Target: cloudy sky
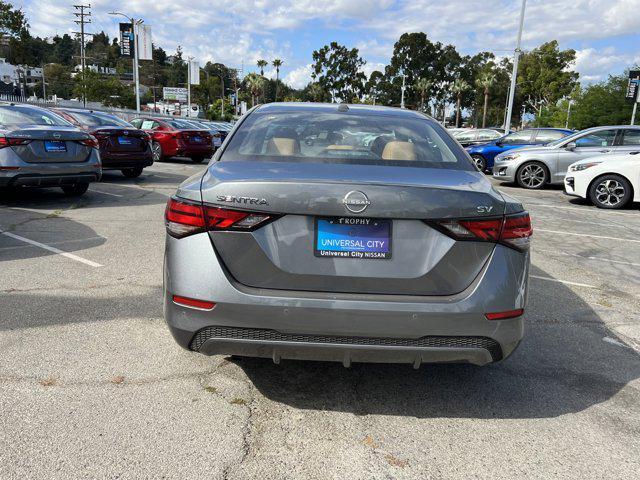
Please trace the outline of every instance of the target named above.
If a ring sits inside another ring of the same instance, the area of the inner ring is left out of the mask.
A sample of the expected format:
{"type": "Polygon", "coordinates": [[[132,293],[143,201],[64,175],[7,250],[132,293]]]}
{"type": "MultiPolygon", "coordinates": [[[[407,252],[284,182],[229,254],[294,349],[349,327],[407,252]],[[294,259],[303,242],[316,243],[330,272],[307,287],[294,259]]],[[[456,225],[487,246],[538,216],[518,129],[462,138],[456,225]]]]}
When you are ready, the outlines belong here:
{"type": "MultiPolygon", "coordinates": [[[[244,63],[245,73],[256,70],[255,61],[259,58],[283,60],[282,76],[291,86],[300,87],[308,83],[312,51],[332,41],[359,48],[367,63],[366,72],[379,68],[388,62],[394,43],[402,32],[425,31],[432,40],[453,44],[463,53],[470,54],[483,50],[493,51],[498,56],[510,55],[515,43],[520,0],[243,0],[126,0],[92,0],[92,31],[103,30],[113,36],[117,33],[117,19],[107,14],[115,8],[153,25],[154,43],[173,53],[178,45],[205,64],[208,59],[239,67],[244,63]]],[[[640,0],[528,0],[523,41],[526,50],[552,39],[560,40],[561,47],[577,49],[576,67],[584,83],[605,79],[609,73],[622,73],[626,67],[640,64],[640,0]]],[[[79,1],[55,0],[12,0],[13,5],[24,8],[34,33],[43,37],[74,31],[72,4],[79,1]]]]}

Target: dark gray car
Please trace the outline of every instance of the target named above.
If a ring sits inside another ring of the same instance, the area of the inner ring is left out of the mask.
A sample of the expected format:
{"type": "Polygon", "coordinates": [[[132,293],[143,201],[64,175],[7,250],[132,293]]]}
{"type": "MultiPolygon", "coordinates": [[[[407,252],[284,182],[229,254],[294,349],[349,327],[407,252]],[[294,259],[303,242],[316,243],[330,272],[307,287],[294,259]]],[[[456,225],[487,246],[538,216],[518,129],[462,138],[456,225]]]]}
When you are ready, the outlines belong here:
{"type": "Polygon", "coordinates": [[[416,112],[380,107],[325,104],[267,104],[245,114],[205,172],[184,181],[166,209],[165,317],[175,338],[181,346],[207,354],[231,354],[272,358],[277,363],[282,358],[359,362],[406,362],[417,366],[424,362],[466,362],[484,364],[506,358],[522,339],[529,264],[530,219],[519,202],[496,191],[455,140],[436,121],[416,112]]]}
{"type": "Polygon", "coordinates": [[[89,183],[101,179],[101,163],[96,139],[89,134],[75,127],[59,116],[45,109],[29,105],[17,105],[5,103],[0,105],[0,187],[61,187],[67,195],[81,195],[87,190],[89,183]]]}

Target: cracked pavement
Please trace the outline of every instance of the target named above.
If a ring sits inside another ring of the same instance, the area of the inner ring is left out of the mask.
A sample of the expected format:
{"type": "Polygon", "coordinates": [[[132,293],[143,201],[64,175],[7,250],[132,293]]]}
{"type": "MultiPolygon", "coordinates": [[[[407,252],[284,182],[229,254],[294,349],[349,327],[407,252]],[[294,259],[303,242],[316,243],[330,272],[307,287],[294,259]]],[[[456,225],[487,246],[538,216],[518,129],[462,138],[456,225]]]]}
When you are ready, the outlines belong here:
{"type": "Polygon", "coordinates": [[[639,206],[620,212],[602,211],[563,196],[559,189],[531,192],[496,184],[499,188],[521,199],[532,214],[535,232],[525,341],[508,361],[483,368],[461,365],[428,365],[415,372],[410,365],[355,365],[347,370],[339,364],[283,361],[279,366],[263,359],[207,357],[177,347],[162,319],[163,210],[166,200],[181,180],[206,167],[177,160],[153,165],[136,182],[110,172],[81,199],[68,199],[54,189],[0,196],[0,479],[133,478],[290,479],[489,478],[634,478],[640,470],[640,246],[630,240],[640,238],[639,206]],[[4,235],[3,230],[103,265],[96,268],[4,235]]]}

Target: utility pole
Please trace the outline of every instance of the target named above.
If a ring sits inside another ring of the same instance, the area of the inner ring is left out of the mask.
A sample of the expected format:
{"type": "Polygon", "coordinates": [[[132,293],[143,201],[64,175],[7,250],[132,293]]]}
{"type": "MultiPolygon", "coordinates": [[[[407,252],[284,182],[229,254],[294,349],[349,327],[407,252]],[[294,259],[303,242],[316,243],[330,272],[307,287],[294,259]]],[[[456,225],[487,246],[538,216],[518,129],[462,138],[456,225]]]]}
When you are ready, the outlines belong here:
{"type": "Polygon", "coordinates": [[[637,108],[638,101],[635,101],[633,105],[632,115],[630,124],[633,125],[635,125],[635,120],[637,108]]]}
{"type": "Polygon", "coordinates": [[[405,83],[406,75],[403,71],[402,78],[401,97],[401,103],[400,108],[404,109],[405,107],[405,90],[406,88],[405,83]]]}
{"type": "Polygon", "coordinates": [[[83,94],[83,106],[86,106],[86,84],[85,73],[86,69],[85,36],[93,34],[89,33],[85,33],[85,24],[91,23],[90,17],[92,16],[90,11],[91,5],[78,4],[80,5],[74,5],[75,10],[74,14],[78,19],[73,21],[80,26],[80,32],[73,32],[80,36],[80,49],[81,71],[83,94]],[[84,13],[86,9],[88,13],[84,13]]]}
{"type": "Polygon", "coordinates": [[[565,129],[568,129],[570,116],[571,110],[572,100],[570,99],[569,98],[568,103],[567,116],[565,125],[565,129]]]}
{"type": "Polygon", "coordinates": [[[511,125],[513,105],[514,101],[518,67],[519,59],[521,52],[521,42],[523,30],[526,2],[526,0],[522,0],[520,15],[519,26],[515,51],[509,96],[505,126],[505,133],[509,135],[511,125]]]}
{"type": "Polygon", "coordinates": [[[191,61],[192,61],[194,57],[190,56],[187,59],[187,87],[188,92],[187,99],[187,117],[190,117],[191,107],[191,61]]]}

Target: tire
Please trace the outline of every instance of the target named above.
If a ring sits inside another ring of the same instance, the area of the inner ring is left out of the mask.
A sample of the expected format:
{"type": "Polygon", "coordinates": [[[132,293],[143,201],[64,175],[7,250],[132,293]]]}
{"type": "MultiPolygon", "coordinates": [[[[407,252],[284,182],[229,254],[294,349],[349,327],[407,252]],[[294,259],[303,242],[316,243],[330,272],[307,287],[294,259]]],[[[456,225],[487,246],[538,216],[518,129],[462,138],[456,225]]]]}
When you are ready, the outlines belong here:
{"type": "Polygon", "coordinates": [[[485,158],[481,155],[477,154],[472,154],[474,155],[471,155],[473,161],[476,167],[481,172],[485,172],[486,170],[486,162],[485,158]]]}
{"type": "Polygon", "coordinates": [[[192,162],[198,164],[203,162],[205,158],[206,157],[199,156],[195,156],[197,157],[191,157],[192,162]]]}
{"type": "Polygon", "coordinates": [[[84,194],[88,190],[89,184],[87,183],[80,183],[69,186],[65,186],[61,187],[63,191],[66,196],[80,196],[84,194]]]}
{"type": "Polygon", "coordinates": [[[617,209],[622,208],[629,203],[633,195],[632,187],[629,181],[625,178],[619,175],[613,174],[607,174],[595,179],[591,184],[588,191],[589,198],[593,204],[599,208],[608,209],[617,209]]]}
{"type": "Polygon", "coordinates": [[[153,159],[154,163],[157,162],[162,161],[164,157],[161,145],[157,142],[153,141],[151,144],[151,148],[153,156],[153,159]]]}
{"type": "Polygon", "coordinates": [[[525,162],[518,170],[516,174],[516,180],[518,185],[523,188],[534,190],[542,189],[549,182],[549,173],[545,165],[539,162],[525,162]]]}
{"type": "Polygon", "coordinates": [[[139,177],[142,173],[143,171],[143,167],[133,167],[135,168],[123,169],[121,170],[122,174],[127,178],[135,178],[139,177]]]}

